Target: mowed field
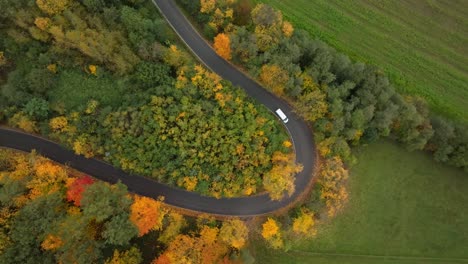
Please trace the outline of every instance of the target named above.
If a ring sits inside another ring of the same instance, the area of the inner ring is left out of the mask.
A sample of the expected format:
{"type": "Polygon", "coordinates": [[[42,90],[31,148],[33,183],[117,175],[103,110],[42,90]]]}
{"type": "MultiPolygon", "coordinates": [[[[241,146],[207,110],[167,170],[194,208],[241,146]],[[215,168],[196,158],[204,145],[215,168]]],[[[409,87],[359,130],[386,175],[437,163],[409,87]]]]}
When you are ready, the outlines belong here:
{"type": "Polygon", "coordinates": [[[389,141],[383,141],[356,150],[359,163],[352,168],[349,183],[350,199],[344,211],[334,219],[320,225],[317,236],[313,239],[294,246],[288,253],[269,250],[260,242],[254,243],[252,252],[258,263],[320,263],[404,263],[468,263],[468,191],[468,175],[462,171],[436,163],[424,152],[408,152],[399,146],[389,141]]]}
{"type": "Polygon", "coordinates": [[[435,111],[468,123],[468,32],[468,0],[404,0],[400,1],[346,0],[254,0],[269,4],[283,12],[284,16],[294,24],[296,28],[301,28],[310,32],[314,37],[324,41],[354,59],[375,65],[385,70],[399,91],[424,97],[435,111]]]}

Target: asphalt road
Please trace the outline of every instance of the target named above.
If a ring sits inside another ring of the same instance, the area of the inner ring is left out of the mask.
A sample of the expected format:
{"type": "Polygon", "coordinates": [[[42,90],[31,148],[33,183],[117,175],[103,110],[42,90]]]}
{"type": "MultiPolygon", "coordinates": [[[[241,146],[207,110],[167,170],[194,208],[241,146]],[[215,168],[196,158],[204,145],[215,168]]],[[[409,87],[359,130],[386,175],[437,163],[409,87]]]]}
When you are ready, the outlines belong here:
{"type": "Polygon", "coordinates": [[[34,148],[42,155],[60,163],[68,165],[76,169],[106,182],[113,183],[120,181],[126,185],[130,192],[157,199],[160,195],[165,197],[165,203],[190,210],[221,215],[245,217],[266,214],[287,206],[298,198],[305,190],[312,178],[315,159],[315,148],[311,131],[305,122],[295,114],[287,103],[270,93],[216,54],[194,29],[172,0],[152,0],[174,29],[196,56],[208,67],[225,79],[231,81],[234,85],[242,87],[247,93],[272,111],[280,107],[290,120],[286,125],[294,146],[297,162],[303,165],[303,171],[296,175],[295,184],[296,188],[292,196],[287,197],[280,201],[272,201],[267,194],[236,198],[223,198],[219,199],[207,197],[180,189],[171,187],[142,176],[129,174],[106,163],[95,159],[88,159],[62,147],[58,144],[40,137],[0,127],[0,146],[16,149],[29,152],[34,148]]]}

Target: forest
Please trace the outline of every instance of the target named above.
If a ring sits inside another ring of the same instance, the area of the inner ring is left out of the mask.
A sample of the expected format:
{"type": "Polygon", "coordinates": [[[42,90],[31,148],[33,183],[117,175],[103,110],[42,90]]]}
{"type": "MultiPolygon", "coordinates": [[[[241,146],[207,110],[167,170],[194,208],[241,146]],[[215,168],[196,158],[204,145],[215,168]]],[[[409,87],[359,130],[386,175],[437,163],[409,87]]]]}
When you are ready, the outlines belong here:
{"type": "Polygon", "coordinates": [[[286,188],[272,184],[279,176],[275,170],[290,167],[293,172],[298,170],[287,134],[267,109],[247,97],[244,92],[197,64],[191,55],[184,50],[176,36],[149,1],[64,1],[60,0],[36,1],[23,0],[12,3],[2,0],[2,21],[0,50],[2,51],[0,117],[5,123],[31,133],[38,133],[58,142],[86,157],[97,157],[127,171],[149,177],[168,184],[213,197],[228,197],[248,195],[266,191],[271,193],[278,200],[286,188]]]}
{"type": "Polygon", "coordinates": [[[305,209],[297,213],[290,226],[281,228],[280,223],[273,218],[259,219],[247,222],[234,218],[226,218],[221,221],[207,215],[192,217],[185,216],[177,209],[164,205],[164,197],[156,200],[127,193],[126,186],[120,183],[113,185],[105,183],[44,158],[36,153],[23,153],[0,148],[0,263],[86,263],[127,264],[150,263],[158,264],[177,263],[248,263],[253,258],[245,248],[249,238],[263,239],[277,249],[284,246],[285,240],[302,239],[309,237],[314,226],[313,214],[305,209]]]}
{"type": "MultiPolygon", "coordinates": [[[[124,184],[110,185],[46,159],[34,152],[26,154],[0,148],[0,263],[252,263],[254,258],[247,248],[250,241],[260,241],[270,248],[288,251],[291,245],[315,237],[318,223],[336,216],[343,208],[348,198],[347,182],[349,166],[357,162],[352,148],[386,138],[396,140],[409,150],[423,150],[431,154],[434,160],[468,171],[468,131],[466,125],[432,113],[422,98],[397,93],[383,71],[376,67],[353,61],[283,19],[281,12],[265,4],[254,5],[250,0],[177,0],[220,56],[239,66],[273,93],[287,100],[313,128],[320,161],[315,184],[303,202],[272,215],[248,219],[215,219],[207,215],[185,216],[182,211],[164,204],[164,197],[157,201],[129,193],[124,184]]],[[[265,108],[246,96],[244,92],[201,66],[183,46],[150,1],[138,0],[0,0],[0,119],[2,124],[47,137],[84,156],[102,159],[123,170],[149,177],[167,184],[213,197],[232,197],[258,194],[267,191],[272,199],[279,200],[293,191],[294,174],[302,167],[295,163],[292,145],[278,120],[265,108]]]]}

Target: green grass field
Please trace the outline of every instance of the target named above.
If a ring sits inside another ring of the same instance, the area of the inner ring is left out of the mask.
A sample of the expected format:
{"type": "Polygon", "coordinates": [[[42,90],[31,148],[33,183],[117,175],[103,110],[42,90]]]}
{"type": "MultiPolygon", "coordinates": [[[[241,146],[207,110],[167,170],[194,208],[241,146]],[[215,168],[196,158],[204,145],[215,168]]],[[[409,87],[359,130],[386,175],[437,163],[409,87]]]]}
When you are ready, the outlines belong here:
{"type": "Polygon", "coordinates": [[[466,103],[468,99],[468,15],[468,0],[449,0],[445,1],[423,0],[393,1],[351,0],[347,1],[337,0],[254,0],[269,4],[281,10],[286,18],[299,28],[309,31],[313,36],[326,42],[356,60],[376,65],[385,70],[399,90],[411,94],[420,95],[428,101],[433,110],[466,122],[468,118],[466,103]]]}
{"type": "Polygon", "coordinates": [[[330,222],[321,224],[316,239],[296,245],[287,253],[274,252],[257,243],[253,248],[253,252],[258,263],[454,263],[461,262],[468,263],[468,186],[468,175],[461,171],[434,162],[428,154],[420,152],[408,152],[392,142],[385,141],[357,149],[356,153],[360,162],[352,168],[349,183],[350,199],[344,211],[330,222]],[[436,258],[435,259],[389,258],[366,256],[339,256],[315,254],[315,253],[365,255],[392,256],[436,258]]]}

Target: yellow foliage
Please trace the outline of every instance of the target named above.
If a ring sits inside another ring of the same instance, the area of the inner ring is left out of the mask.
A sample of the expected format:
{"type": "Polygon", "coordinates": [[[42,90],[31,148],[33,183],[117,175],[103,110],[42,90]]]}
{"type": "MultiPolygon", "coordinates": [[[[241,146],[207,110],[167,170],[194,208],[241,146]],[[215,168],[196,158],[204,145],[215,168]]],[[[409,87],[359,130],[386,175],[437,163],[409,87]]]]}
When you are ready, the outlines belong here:
{"type": "Polygon", "coordinates": [[[236,219],[224,221],[220,230],[220,238],[230,246],[239,249],[243,248],[247,240],[248,236],[248,229],[243,221],[236,219]]]}
{"type": "Polygon", "coordinates": [[[68,121],[66,117],[64,116],[60,116],[58,117],[52,118],[49,122],[49,127],[54,131],[62,132],[66,131],[68,125],[68,121]]]}
{"type": "Polygon", "coordinates": [[[228,8],[225,12],[225,17],[228,18],[233,19],[234,11],[232,8],[228,8]]]}
{"type": "Polygon", "coordinates": [[[60,13],[66,9],[69,4],[69,0],[36,0],[36,3],[39,8],[46,13],[50,15],[52,15],[60,13]]]}
{"type": "Polygon", "coordinates": [[[244,195],[248,196],[255,192],[255,189],[251,186],[247,186],[249,187],[246,187],[244,191],[244,195]]]}
{"type": "Polygon", "coordinates": [[[186,54],[180,50],[174,45],[172,45],[168,48],[163,57],[164,62],[176,68],[177,69],[181,68],[186,64],[187,58],[187,54],[186,54]]]}
{"type": "Polygon", "coordinates": [[[182,68],[184,68],[183,66],[180,70],[179,68],[178,74],[176,80],[175,86],[177,89],[181,89],[185,87],[188,83],[188,79],[185,75],[185,70],[182,68]]]}
{"type": "Polygon", "coordinates": [[[318,143],[318,149],[320,156],[324,157],[328,157],[331,153],[331,148],[330,148],[334,143],[336,138],[330,137],[327,138],[318,143]]]}
{"type": "Polygon", "coordinates": [[[278,151],[273,153],[272,161],[273,165],[272,169],[264,175],[263,180],[263,185],[265,189],[269,194],[272,200],[279,200],[283,198],[285,191],[291,196],[294,192],[295,188],[294,184],[295,174],[302,171],[302,166],[295,163],[293,154],[286,154],[278,151]]]}
{"type": "Polygon", "coordinates": [[[267,64],[262,66],[260,74],[260,81],[274,92],[275,94],[282,95],[284,94],[284,90],[289,80],[289,75],[287,71],[280,68],[277,64],[269,65],[267,64]]]}
{"type": "Polygon", "coordinates": [[[36,122],[30,119],[27,115],[22,112],[17,112],[9,121],[10,125],[17,127],[29,133],[33,133],[37,132],[36,122]]]}
{"type": "Polygon", "coordinates": [[[91,99],[87,104],[87,106],[84,112],[87,114],[91,114],[95,113],[96,110],[99,105],[99,102],[95,100],[91,99]]]}
{"type": "Polygon", "coordinates": [[[201,5],[200,12],[203,13],[210,13],[214,10],[216,3],[216,1],[214,0],[200,0],[200,7],[201,5]]]}
{"type": "Polygon", "coordinates": [[[196,177],[192,176],[188,177],[184,177],[183,180],[183,186],[184,186],[186,190],[191,191],[195,190],[196,186],[197,186],[198,180],[196,177]]]}
{"type": "Polygon", "coordinates": [[[203,227],[200,232],[200,237],[204,243],[210,245],[210,244],[214,244],[217,239],[219,231],[220,230],[216,227],[203,226],[203,227]]]}
{"type": "Polygon", "coordinates": [[[286,21],[284,21],[283,24],[282,30],[284,35],[289,38],[290,37],[291,37],[294,31],[294,29],[291,23],[290,23],[286,21]]]}
{"type": "Polygon", "coordinates": [[[182,228],[186,225],[186,221],[183,215],[180,214],[172,211],[173,212],[169,212],[168,216],[169,220],[169,225],[164,229],[162,234],[159,236],[158,240],[164,243],[167,243],[175,238],[179,233],[181,228],[182,228]]]}
{"type": "Polygon", "coordinates": [[[85,136],[79,136],[73,143],[73,150],[74,150],[76,154],[85,156],[87,158],[94,156],[94,153],[90,144],[85,136]]]}
{"type": "MultiPolygon", "coordinates": [[[[196,86],[202,90],[203,95],[207,98],[211,98],[216,95],[216,92],[220,91],[223,87],[221,83],[221,77],[216,74],[207,70],[198,64],[195,68],[196,74],[191,78],[192,84],[196,86]]],[[[224,97],[222,98],[218,96],[219,99],[224,99],[224,97]]]]}
{"type": "Polygon", "coordinates": [[[67,171],[62,167],[54,164],[50,161],[42,158],[34,163],[35,176],[32,180],[27,183],[26,186],[30,190],[29,195],[30,199],[34,199],[39,196],[44,195],[50,194],[56,192],[60,190],[64,182],[66,182],[67,176],[67,171]]]}
{"type": "Polygon", "coordinates": [[[293,145],[292,144],[289,140],[285,140],[287,141],[284,141],[282,145],[287,148],[289,148],[293,145]]]}
{"type": "Polygon", "coordinates": [[[270,218],[268,218],[266,222],[262,225],[262,234],[263,238],[268,239],[273,237],[277,235],[279,231],[279,227],[277,223],[274,219],[270,218]]]}
{"type": "Polygon", "coordinates": [[[63,245],[63,241],[57,236],[49,234],[41,244],[41,247],[45,250],[54,250],[61,247],[63,245]]]}
{"type": "Polygon", "coordinates": [[[282,248],[284,245],[279,228],[278,224],[274,219],[270,218],[268,218],[266,222],[262,225],[262,236],[270,245],[271,246],[276,249],[282,248]]]}
{"type": "Polygon", "coordinates": [[[53,73],[57,73],[57,65],[55,64],[49,64],[47,67],[48,70],[53,73]]]}
{"type": "Polygon", "coordinates": [[[46,17],[37,17],[34,22],[34,23],[36,26],[38,28],[44,31],[48,29],[51,24],[51,22],[50,18],[46,17]]]}
{"type": "Polygon", "coordinates": [[[217,54],[221,56],[223,58],[227,60],[230,60],[231,58],[231,53],[230,40],[229,36],[223,33],[219,33],[214,39],[214,48],[217,54]]]}
{"type": "Polygon", "coordinates": [[[97,76],[97,66],[95,65],[90,65],[89,64],[88,69],[90,73],[91,74],[95,76],[97,76]]]}
{"type": "Polygon", "coordinates": [[[321,169],[319,178],[318,183],[319,181],[321,187],[320,194],[321,199],[325,200],[328,212],[329,217],[333,217],[339,210],[343,208],[344,202],[348,199],[348,194],[346,190],[345,183],[348,177],[348,171],[344,167],[342,160],[338,157],[333,157],[325,161],[321,169]]]}
{"type": "Polygon", "coordinates": [[[311,237],[316,235],[316,230],[314,229],[315,223],[314,216],[313,212],[305,212],[303,211],[298,217],[293,220],[293,230],[295,233],[303,235],[307,237],[311,237]]]}

